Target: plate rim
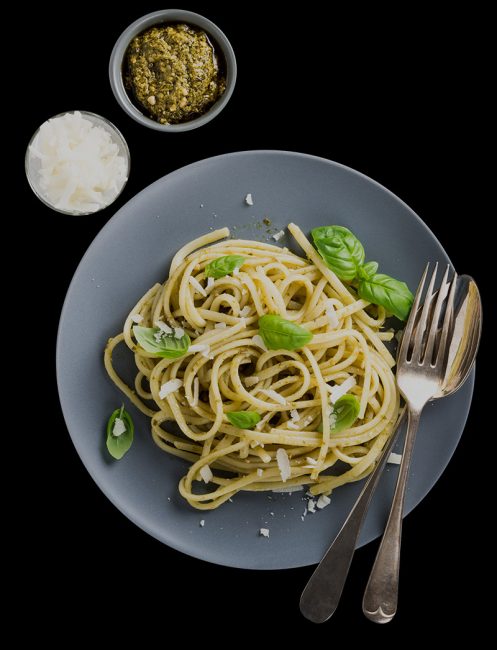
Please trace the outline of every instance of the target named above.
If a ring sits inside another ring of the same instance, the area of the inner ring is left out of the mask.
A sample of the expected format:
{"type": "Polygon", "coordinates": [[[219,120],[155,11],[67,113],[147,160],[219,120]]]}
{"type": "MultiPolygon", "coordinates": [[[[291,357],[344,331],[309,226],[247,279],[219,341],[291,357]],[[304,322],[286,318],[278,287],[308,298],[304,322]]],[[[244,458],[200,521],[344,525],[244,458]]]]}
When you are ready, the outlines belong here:
{"type": "MultiPolygon", "coordinates": [[[[143,188],[120,207],[99,230],[86,249],[74,271],[67,288],[60,313],[57,331],[55,351],[56,379],[59,403],[68,434],[81,462],[92,479],[100,490],[119,512],[140,529],[161,543],[187,556],[222,566],[240,569],[262,571],[283,570],[315,565],[317,563],[307,561],[294,563],[285,567],[245,566],[229,561],[223,561],[211,559],[202,554],[184,550],[181,545],[172,540],[162,537],[148,525],[146,521],[138,520],[125,504],[117,499],[111,490],[104,488],[93,468],[84,462],[79,447],[76,436],[71,433],[69,414],[65,411],[61,395],[61,333],[69,301],[81,269],[99,237],[119,219],[122,211],[132,206],[146,192],[166,179],[172,178],[216,159],[263,155],[283,155],[317,161],[333,167],[337,167],[365,180],[385,192],[395,201],[401,204],[415,219],[429,237],[436,242],[453,267],[449,256],[438,238],[416,212],[404,201],[392,191],[368,175],[340,162],[304,152],[274,149],[246,149],[209,156],[183,166],[165,174],[143,188]]],[[[446,469],[458,446],[466,425],[473,398],[475,378],[475,367],[474,365],[464,385],[470,388],[469,406],[462,422],[461,431],[453,450],[445,461],[441,463],[437,472],[431,476],[424,494],[420,500],[410,507],[406,506],[403,516],[404,518],[411,512],[427,497],[446,469]]],[[[362,540],[358,539],[356,550],[377,539],[379,535],[362,540]]]]}

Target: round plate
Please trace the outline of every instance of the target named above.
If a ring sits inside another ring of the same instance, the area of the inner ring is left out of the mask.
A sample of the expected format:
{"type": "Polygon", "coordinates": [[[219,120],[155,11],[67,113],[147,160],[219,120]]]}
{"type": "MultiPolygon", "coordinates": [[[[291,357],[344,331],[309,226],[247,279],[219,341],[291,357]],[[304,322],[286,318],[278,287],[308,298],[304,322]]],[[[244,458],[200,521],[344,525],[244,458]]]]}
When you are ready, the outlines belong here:
{"type": "MultiPolygon", "coordinates": [[[[136,428],[134,446],[121,462],[114,462],[106,452],[104,430],[109,414],[122,403],[122,395],[105,374],[102,354],[108,337],[120,331],[126,314],[152,284],[165,280],[172,256],[182,245],[210,229],[230,226],[233,236],[260,240],[270,237],[262,220],[268,217],[276,231],[295,221],[306,232],[319,225],[341,224],[350,228],[364,244],[367,258],[378,261],[381,271],[403,280],[415,289],[427,260],[447,262],[449,258],[433,234],[407,205],[377,182],[343,165],[309,155],[275,151],[251,151],[224,155],[194,163],[158,180],[129,201],[103,228],[85,254],[70,285],[61,316],[57,348],[57,374],[61,403],[68,429],[82,461],[105,495],[133,522],[158,539],[180,551],[216,564],[255,569],[281,569],[317,563],[344,521],[361,488],[361,482],[340,487],[333,493],[330,506],[302,519],[306,501],[301,492],[291,494],[241,493],[217,510],[203,512],[192,509],[177,493],[178,481],[186,471],[186,463],[159,450],[151,439],[149,420],[128,403],[136,428]],[[258,535],[260,527],[270,528],[270,539],[258,535]],[[249,207],[243,199],[250,191],[255,203],[249,207]]],[[[406,503],[406,513],[413,509],[425,496],[444,470],[461,436],[470,405],[474,380],[473,373],[461,390],[451,396],[428,405],[418,433],[406,503]]],[[[361,533],[361,546],[378,536],[383,530],[398,468],[391,464],[382,478],[361,533]]],[[[131,372],[134,363],[130,354],[118,359],[131,372]]],[[[279,243],[300,251],[287,234],[279,243]]]]}

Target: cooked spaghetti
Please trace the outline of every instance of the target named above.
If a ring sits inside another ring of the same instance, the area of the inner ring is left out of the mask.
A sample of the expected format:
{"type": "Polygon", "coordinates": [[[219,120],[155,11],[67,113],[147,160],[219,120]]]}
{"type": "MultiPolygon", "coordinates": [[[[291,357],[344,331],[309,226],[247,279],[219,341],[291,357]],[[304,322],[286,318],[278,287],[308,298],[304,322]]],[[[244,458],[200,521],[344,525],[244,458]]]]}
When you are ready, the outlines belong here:
{"type": "Polygon", "coordinates": [[[324,263],[298,226],[291,224],[287,227],[306,256],[302,258],[285,248],[255,241],[228,240],[228,228],[212,232],[184,246],[173,258],[167,281],[153,286],[131,310],[124,324],[123,332],[109,340],[105,353],[105,366],[112,380],[142,412],[151,417],[152,438],[161,449],[191,463],[179,486],[180,494],[196,509],[214,509],[241,490],[258,491],[266,490],[291,491],[307,485],[313,495],[328,494],[335,488],[368,475],[394,427],[399,411],[399,395],[391,368],[396,363],[382,341],[392,338],[392,332],[381,331],[386,315],[383,309],[358,298],[324,263]],[[266,349],[259,331],[259,319],[270,312],[312,333],[312,340],[297,349],[266,349]],[[163,358],[145,350],[136,339],[135,323],[145,327],[162,329],[191,339],[188,351],[178,358],[163,358]],[[333,432],[333,405],[338,395],[346,392],[358,398],[358,417],[348,428],[333,432]],[[112,365],[113,349],[122,341],[133,352],[137,370],[134,389],[126,385],[112,365]],[[206,277],[206,266],[228,254],[242,257],[241,267],[217,279],[206,277]],[[250,411],[259,422],[244,429],[233,425],[226,414],[250,411]],[[181,432],[168,430],[169,422],[176,422],[181,432]]]}

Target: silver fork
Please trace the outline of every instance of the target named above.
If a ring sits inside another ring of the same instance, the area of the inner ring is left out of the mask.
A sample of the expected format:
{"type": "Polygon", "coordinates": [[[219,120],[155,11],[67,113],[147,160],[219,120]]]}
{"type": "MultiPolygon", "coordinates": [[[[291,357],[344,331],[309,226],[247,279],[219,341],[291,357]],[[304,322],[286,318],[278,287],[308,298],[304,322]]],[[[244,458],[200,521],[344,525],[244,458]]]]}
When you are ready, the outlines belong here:
{"type": "Polygon", "coordinates": [[[457,277],[456,273],[448,284],[449,266],[446,270],[437,296],[434,288],[438,267],[437,263],[430,279],[419,322],[415,328],[416,315],[424,292],[429,265],[425,268],[404,333],[397,357],[397,385],[406,402],[408,411],[408,427],[395,491],[388,521],[363,598],[363,612],[368,619],[378,623],[388,623],[395,615],[397,609],[401,540],[402,520],[406,487],[413,448],[421,414],[425,405],[438,391],[444,378],[447,363],[449,335],[452,328],[455,289],[457,277]],[[446,297],[445,311],[441,331],[439,325],[446,297]],[[436,296],[436,301],[432,310],[432,302],[436,296]]]}

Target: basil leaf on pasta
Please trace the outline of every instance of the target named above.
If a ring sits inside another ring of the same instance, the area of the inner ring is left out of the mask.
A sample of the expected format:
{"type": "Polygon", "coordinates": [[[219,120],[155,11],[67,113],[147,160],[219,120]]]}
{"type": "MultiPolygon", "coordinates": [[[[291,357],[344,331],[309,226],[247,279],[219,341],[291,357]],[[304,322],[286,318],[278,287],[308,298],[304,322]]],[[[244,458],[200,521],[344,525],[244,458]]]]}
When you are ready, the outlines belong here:
{"type": "Polygon", "coordinates": [[[223,277],[231,273],[236,269],[238,269],[243,265],[245,258],[239,255],[228,255],[212,260],[205,268],[204,272],[206,277],[212,277],[216,279],[223,277]]]}
{"type": "Polygon", "coordinates": [[[413,302],[414,296],[406,284],[387,275],[378,273],[367,279],[360,279],[358,287],[358,293],[361,298],[375,304],[383,306],[386,310],[392,313],[401,320],[406,320],[408,316],[413,302]]]}
{"type": "Polygon", "coordinates": [[[129,413],[125,410],[123,405],[120,409],[116,409],[111,415],[107,423],[106,436],[106,447],[113,458],[119,460],[125,455],[132,445],[134,437],[134,424],[129,413]]]}
{"type": "Polygon", "coordinates": [[[257,413],[252,411],[243,411],[239,412],[227,412],[226,415],[231,424],[241,429],[251,429],[261,420],[261,416],[257,413]]]}
{"type": "MultiPolygon", "coordinates": [[[[357,418],[360,408],[360,401],[355,395],[347,394],[340,397],[334,404],[330,416],[330,429],[331,433],[338,433],[351,427],[357,418]]],[[[322,422],[317,429],[322,432],[323,429],[322,422]]]]}
{"type": "Polygon", "coordinates": [[[138,343],[144,350],[153,354],[159,357],[174,359],[183,356],[187,352],[190,345],[190,337],[186,334],[179,338],[175,337],[174,334],[167,334],[159,328],[149,328],[138,326],[133,326],[133,333],[138,343]]]}
{"type": "Polygon", "coordinates": [[[350,230],[341,226],[325,226],[314,228],[311,232],[315,246],[326,264],[340,279],[351,281],[357,276],[358,270],[364,262],[365,254],[362,244],[350,230]]]}
{"type": "Polygon", "coordinates": [[[271,350],[285,349],[288,350],[295,350],[301,348],[312,340],[313,334],[306,329],[277,315],[269,314],[261,317],[258,322],[260,335],[266,347],[271,350]]]}
{"type": "Polygon", "coordinates": [[[333,433],[338,433],[346,429],[350,428],[357,418],[360,408],[360,401],[355,395],[347,394],[339,398],[334,404],[332,414],[330,419],[331,429],[333,433]]]}

